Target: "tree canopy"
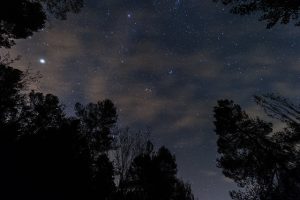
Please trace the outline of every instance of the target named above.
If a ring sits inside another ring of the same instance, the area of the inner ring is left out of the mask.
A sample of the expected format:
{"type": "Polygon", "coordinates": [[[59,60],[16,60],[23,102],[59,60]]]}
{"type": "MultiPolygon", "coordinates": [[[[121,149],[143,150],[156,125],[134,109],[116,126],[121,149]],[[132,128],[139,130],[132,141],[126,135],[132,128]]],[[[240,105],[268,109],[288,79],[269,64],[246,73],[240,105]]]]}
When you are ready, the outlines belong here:
{"type": "Polygon", "coordinates": [[[215,2],[220,2],[225,5],[230,7],[232,13],[242,15],[248,15],[258,13],[260,16],[259,20],[267,22],[267,28],[271,28],[278,23],[285,24],[292,22],[294,22],[296,26],[300,26],[299,16],[300,6],[300,2],[297,0],[241,0],[212,0],[215,2]]]}
{"type": "Polygon", "coordinates": [[[280,131],[274,131],[272,123],[262,120],[257,117],[253,118],[243,111],[240,106],[229,100],[220,100],[214,109],[215,117],[215,131],[218,137],[217,143],[219,152],[218,167],[222,168],[224,175],[229,178],[235,181],[241,189],[237,191],[231,191],[231,198],[239,200],[277,200],[282,199],[293,200],[298,198],[300,194],[300,154],[298,146],[300,144],[299,135],[299,124],[292,120],[292,111],[298,112],[300,109],[287,101],[286,99],[272,95],[255,96],[258,103],[272,116],[276,116],[286,124],[286,128],[280,131]]]}
{"type": "Polygon", "coordinates": [[[0,47],[8,48],[14,45],[16,39],[24,39],[30,36],[35,32],[40,30],[45,27],[46,23],[50,16],[63,20],[67,18],[67,13],[71,12],[78,13],[83,6],[83,0],[2,0],[0,4],[0,47]]]}
{"type": "Polygon", "coordinates": [[[193,196],[190,186],[176,177],[177,169],[175,158],[166,147],[162,147],[156,152],[148,139],[140,140],[132,135],[122,136],[121,131],[117,131],[117,115],[116,108],[110,99],[84,105],[77,103],[75,107],[76,116],[67,116],[64,110],[64,106],[55,95],[32,91],[27,93],[26,73],[10,67],[8,63],[1,62],[0,67],[0,157],[1,164],[0,169],[0,183],[1,197],[12,199],[56,199],[60,200],[71,199],[84,199],[91,200],[95,199],[112,200],[124,199],[171,200],[192,200],[193,196]],[[126,166],[126,175],[122,179],[122,184],[116,184],[120,173],[118,166],[125,167],[122,165],[116,165],[117,157],[111,156],[113,152],[117,152],[125,158],[126,152],[134,149],[126,166]],[[135,140],[135,147],[146,145],[141,151],[131,148],[126,137],[130,137],[135,140]]]}

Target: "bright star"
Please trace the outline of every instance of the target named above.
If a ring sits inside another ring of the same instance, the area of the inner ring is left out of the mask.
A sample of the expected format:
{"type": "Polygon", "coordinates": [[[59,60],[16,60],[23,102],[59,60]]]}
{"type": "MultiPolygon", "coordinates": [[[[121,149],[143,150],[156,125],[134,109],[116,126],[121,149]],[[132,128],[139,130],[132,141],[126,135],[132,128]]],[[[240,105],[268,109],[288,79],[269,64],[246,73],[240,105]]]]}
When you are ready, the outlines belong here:
{"type": "Polygon", "coordinates": [[[39,58],[39,62],[42,64],[45,64],[46,62],[46,60],[42,58],[40,60],[39,58]]]}

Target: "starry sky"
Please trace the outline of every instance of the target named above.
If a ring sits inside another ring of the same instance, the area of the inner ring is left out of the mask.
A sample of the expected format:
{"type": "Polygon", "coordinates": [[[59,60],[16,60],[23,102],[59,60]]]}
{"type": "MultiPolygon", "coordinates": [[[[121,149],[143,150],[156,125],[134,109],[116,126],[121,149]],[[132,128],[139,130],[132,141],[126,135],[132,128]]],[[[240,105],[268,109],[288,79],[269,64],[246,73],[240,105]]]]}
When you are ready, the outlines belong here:
{"type": "MultiPolygon", "coordinates": [[[[300,28],[292,25],[278,25],[271,29],[266,29],[266,23],[258,21],[256,15],[242,17],[230,13],[228,8],[211,0],[87,0],[84,7],[79,14],[70,14],[65,22],[51,19],[45,28],[26,40],[18,40],[16,45],[9,50],[12,56],[22,55],[21,60],[13,64],[21,70],[30,67],[33,72],[39,71],[43,76],[35,86],[36,90],[57,95],[66,106],[66,112],[73,114],[73,107],[76,102],[87,103],[108,98],[115,102],[118,109],[120,126],[129,126],[134,130],[150,128],[154,142],[158,145],[166,145],[176,155],[179,171],[179,176],[191,183],[194,194],[201,200],[229,200],[228,190],[235,188],[234,184],[223,176],[220,169],[216,168],[216,138],[213,125],[213,107],[218,99],[232,99],[243,106],[251,115],[261,114],[261,110],[254,103],[252,95],[273,92],[298,100],[294,95],[299,92],[300,72],[300,28]]],[[[1,49],[1,54],[8,51],[1,49]]]]}

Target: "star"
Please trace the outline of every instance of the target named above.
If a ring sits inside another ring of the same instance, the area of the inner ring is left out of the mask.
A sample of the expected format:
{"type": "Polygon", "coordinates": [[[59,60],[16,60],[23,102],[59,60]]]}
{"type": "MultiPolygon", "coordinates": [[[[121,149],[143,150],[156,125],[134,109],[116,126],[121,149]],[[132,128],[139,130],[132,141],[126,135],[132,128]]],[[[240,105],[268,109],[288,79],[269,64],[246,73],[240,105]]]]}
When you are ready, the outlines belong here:
{"type": "Polygon", "coordinates": [[[40,64],[46,64],[46,60],[42,58],[40,58],[39,61],[40,64]]]}

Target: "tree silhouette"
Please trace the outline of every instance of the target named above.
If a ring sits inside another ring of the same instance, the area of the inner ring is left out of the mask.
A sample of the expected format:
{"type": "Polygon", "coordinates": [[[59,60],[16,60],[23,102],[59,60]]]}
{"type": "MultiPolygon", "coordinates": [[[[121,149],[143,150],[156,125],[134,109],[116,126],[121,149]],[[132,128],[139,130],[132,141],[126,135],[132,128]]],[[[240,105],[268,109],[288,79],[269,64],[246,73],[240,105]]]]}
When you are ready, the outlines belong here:
{"type": "MultiPolygon", "coordinates": [[[[63,107],[56,96],[49,94],[45,95],[41,93],[34,92],[26,93],[26,74],[21,71],[7,66],[8,63],[1,63],[0,68],[0,90],[2,94],[0,98],[0,158],[1,162],[0,171],[0,187],[2,199],[18,199],[22,198],[35,199],[107,199],[114,191],[114,186],[113,167],[112,162],[108,159],[108,155],[104,153],[95,157],[94,154],[94,149],[90,146],[91,142],[83,127],[82,118],[78,117],[67,118],[65,114],[63,107]]],[[[99,101],[97,105],[101,105],[101,109],[92,113],[99,112],[97,116],[103,116],[100,123],[108,135],[112,132],[108,130],[116,121],[116,114],[113,104],[109,101],[99,101]],[[111,117],[112,120],[108,120],[107,116],[111,117]]],[[[96,120],[88,118],[94,116],[85,116],[84,121],[91,121],[96,120]]],[[[95,146],[101,146],[104,141],[95,141],[100,144],[95,146]]],[[[106,135],[109,139],[112,136],[106,135]]]]}
{"type": "Polygon", "coordinates": [[[267,28],[270,28],[277,24],[277,23],[286,24],[292,21],[295,21],[295,25],[298,26],[300,25],[299,17],[300,3],[298,0],[283,0],[285,1],[279,0],[212,0],[215,2],[220,2],[225,5],[231,7],[231,12],[235,14],[244,15],[249,15],[255,13],[261,13],[259,20],[262,21],[266,21],[267,25],[267,28]]]}
{"type": "MultiPolygon", "coordinates": [[[[48,200],[52,199],[63,200],[69,199],[106,200],[128,199],[167,200],[192,200],[193,196],[190,185],[185,183],[176,177],[177,169],[175,158],[166,147],[161,147],[157,152],[153,150],[153,145],[147,138],[137,134],[133,137],[125,134],[120,134],[116,141],[117,120],[118,118],[115,105],[109,100],[100,101],[83,105],[78,102],[75,106],[75,116],[69,117],[64,110],[64,106],[55,95],[26,90],[32,79],[27,72],[20,71],[9,66],[13,61],[6,57],[0,61],[0,198],[5,199],[27,199],[38,200],[43,199],[48,200]],[[118,155],[114,161],[111,157],[112,153],[118,155]]],[[[0,9],[0,47],[9,48],[14,45],[16,39],[26,38],[43,28],[51,16],[62,20],[66,19],[69,12],[79,12],[83,5],[83,0],[4,0],[0,9]]]]}
{"type": "Polygon", "coordinates": [[[80,199],[87,196],[91,184],[90,167],[91,160],[88,149],[83,137],[82,139],[78,132],[78,123],[70,122],[65,122],[59,129],[55,128],[49,128],[45,130],[40,129],[38,133],[22,136],[17,145],[17,170],[19,182],[22,183],[20,190],[27,194],[25,197],[33,199],[72,199],[70,198],[80,199]]]}
{"type": "Polygon", "coordinates": [[[109,100],[103,100],[105,101],[100,101],[95,104],[90,102],[88,105],[84,106],[79,103],[75,105],[76,116],[77,116],[81,123],[81,130],[89,139],[91,147],[94,152],[95,156],[100,153],[110,150],[112,147],[113,139],[113,135],[112,130],[117,121],[117,116],[116,109],[113,103],[109,100]]]}
{"type": "Polygon", "coordinates": [[[8,48],[15,44],[15,39],[24,39],[30,36],[35,32],[45,27],[46,22],[50,14],[59,19],[66,19],[67,12],[79,12],[79,11],[83,5],[83,0],[18,0],[2,0],[0,8],[0,47],[8,48]]]}
{"type": "Polygon", "coordinates": [[[111,162],[106,154],[102,154],[97,158],[96,165],[95,176],[92,183],[92,193],[93,199],[112,199],[115,192],[116,188],[114,181],[114,172],[113,163],[111,162]]]}
{"type": "Polygon", "coordinates": [[[29,93],[28,98],[25,105],[23,105],[20,115],[19,123],[23,133],[26,134],[34,134],[42,130],[46,130],[50,128],[60,128],[61,124],[65,117],[63,109],[63,105],[60,104],[58,97],[51,94],[46,95],[32,91],[29,93]]]}
{"type": "Polygon", "coordinates": [[[108,200],[126,199],[169,200],[192,200],[193,196],[190,186],[176,177],[177,169],[175,158],[168,149],[162,147],[156,152],[147,137],[134,138],[124,133],[119,135],[119,139],[115,147],[115,132],[117,120],[116,108],[110,100],[99,101],[95,103],[90,103],[85,106],[77,103],[75,107],[76,117],[68,117],[64,111],[64,107],[56,96],[33,91],[27,92],[26,87],[27,75],[21,71],[8,66],[9,63],[0,63],[0,91],[4,95],[0,96],[0,177],[0,197],[4,199],[31,199],[36,200],[43,199],[47,200],[54,199],[63,200],[67,199],[108,200]],[[110,155],[117,151],[123,156],[119,159],[127,161],[126,165],[114,165],[110,155]],[[117,177],[123,177],[122,184],[116,185],[117,177]],[[120,175],[120,166],[125,172],[120,175]]]}
{"type": "Polygon", "coordinates": [[[135,158],[140,155],[146,152],[147,151],[146,147],[149,140],[149,131],[145,131],[133,132],[128,128],[124,129],[122,129],[118,131],[118,135],[117,135],[115,143],[114,160],[115,168],[115,172],[118,178],[118,193],[123,197],[125,196],[126,190],[124,187],[126,187],[126,181],[128,180],[129,176],[129,171],[132,164],[135,158]]]}
{"type": "Polygon", "coordinates": [[[175,187],[173,192],[172,199],[177,200],[194,200],[194,196],[191,189],[191,185],[187,183],[185,183],[181,180],[177,180],[175,184],[175,187]]]}
{"type": "Polygon", "coordinates": [[[300,124],[300,110],[299,106],[293,104],[293,103],[289,102],[289,100],[280,96],[273,94],[264,94],[266,95],[258,96],[254,96],[256,103],[260,105],[270,117],[277,119],[283,122],[291,125],[295,125],[300,124]]]}
{"type": "Polygon", "coordinates": [[[12,68],[8,66],[4,63],[0,63],[0,86],[1,84],[0,93],[1,91],[0,100],[0,122],[2,127],[8,126],[10,122],[15,121],[17,117],[18,113],[18,111],[17,107],[23,102],[24,98],[24,97],[21,93],[22,89],[24,88],[24,84],[23,79],[24,75],[25,74],[20,71],[12,68]]]}
{"type": "Polygon", "coordinates": [[[125,199],[157,200],[168,200],[173,199],[190,200],[194,199],[194,198],[189,185],[184,183],[176,177],[177,170],[177,166],[174,155],[172,155],[168,149],[162,146],[156,153],[153,149],[153,146],[151,142],[148,142],[147,147],[145,152],[137,156],[134,160],[130,168],[129,173],[128,179],[124,181],[124,187],[126,191],[125,199]]]}
{"type": "MultiPolygon", "coordinates": [[[[215,119],[216,133],[218,137],[217,145],[220,156],[218,160],[218,167],[222,168],[225,176],[234,180],[242,190],[236,191],[231,191],[231,198],[241,200],[262,200],[297,199],[300,190],[299,153],[297,150],[297,142],[291,139],[291,135],[299,135],[288,123],[288,127],[278,132],[273,132],[272,124],[264,121],[258,118],[251,118],[242,110],[240,106],[228,100],[220,100],[214,110],[215,114],[215,119]]],[[[265,102],[265,105],[272,105],[276,108],[290,106],[286,101],[277,104],[273,104],[263,97],[257,97],[255,98],[265,102]]],[[[265,106],[266,110],[270,108],[265,106]]],[[[282,113],[281,110],[275,110],[282,113]]]]}
{"type": "Polygon", "coordinates": [[[61,1],[57,0],[35,0],[38,2],[45,5],[46,9],[45,11],[46,11],[53,15],[58,19],[65,20],[67,17],[67,13],[71,12],[76,13],[78,13],[81,9],[83,6],[83,0],[65,0],[61,1]]]}
{"type": "Polygon", "coordinates": [[[24,79],[24,73],[20,71],[7,66],[8,63],[2,60],[0,64],[0,93],[1,91],[0,100],[0,163],[1,161],[0,170],[0,177],[1,196],[6,194],[13,193],[13,191],[16,181],[15,171],[13,167],[17,165],[12,164],[15,163],[16,159],[15,149],[13,144],[16,137],[20,134],[17,125],[19,110],[19,105],[23,103],[24,97],[21,93],[24,87],[23,77],[24,79]]]}

